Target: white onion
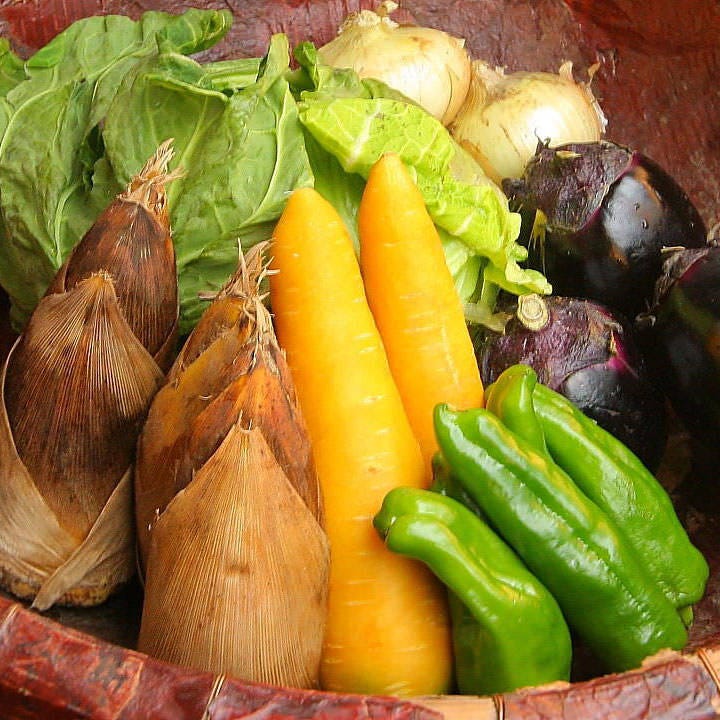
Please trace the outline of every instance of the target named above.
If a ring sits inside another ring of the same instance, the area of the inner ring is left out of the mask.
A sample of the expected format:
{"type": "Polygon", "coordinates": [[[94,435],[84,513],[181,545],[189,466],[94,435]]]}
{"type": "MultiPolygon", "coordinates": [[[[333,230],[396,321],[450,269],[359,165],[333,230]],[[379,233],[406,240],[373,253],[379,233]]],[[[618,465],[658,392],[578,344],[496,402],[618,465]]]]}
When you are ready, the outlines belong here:
{"type": "Polygon", "coordinates": [[[385,2],[378,13],[368,10],[350,14],[340,28],[337,37],[317,50],[321,61],[333,67],[354,69],[361,78],[376,78],[408,97],[446,125],[455,117],[467,94],[471,76],[471,60],[465,48],[465,41],[437,29],[396,23],[386,14],[398,7],[395,3],[385,2]]]}
{"type": "Polygon", "coordinates": [[[599,140],[604,132],[607,121],[588,84],[576,82],[572,74],[572,62],[563,63],[557,74],[544,72],[516,72],[507,74],[501,69],[492,69],[485,62],[475,61],[472,65],[472,79],[465,103],[449,128],[455,139],[472,154],[491,178],[499,183],[505,178],[522,177],[527,161],[535,154],[539,142],[552,146],[573,142],[590,142],[599,140]]]}

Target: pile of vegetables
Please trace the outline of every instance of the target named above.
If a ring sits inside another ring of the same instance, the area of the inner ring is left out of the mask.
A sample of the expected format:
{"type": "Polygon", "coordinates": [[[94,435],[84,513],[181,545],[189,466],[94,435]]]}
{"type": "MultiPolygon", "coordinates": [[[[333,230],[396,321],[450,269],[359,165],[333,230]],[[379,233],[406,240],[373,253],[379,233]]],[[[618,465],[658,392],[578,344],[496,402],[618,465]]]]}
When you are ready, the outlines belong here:
{"type": "Polygon", "coordinates": [[[139,648],[168,661],[260,682],[344,692],[407,696],[453,692],[489,694],[570,677],[574,641],[581,642],[607,671],[631,669],[662,648],[682,649],[708,577],[708,566],[683,529],[669,496],[653,475],[664,453],[666,396],[699,439],[711,445],[720,435],[717,407],[700,403],[703,378],[716,375],[717,261],[700,216],[672,178],[642,154],[602,139],[606,121],[587,84],[575,82],[568,64],[557,73],[508,73],[469,59],[461,40],[431,29],[398,26],[387,4],[350,16],[335,40],[321,48],[274,35],[264,57],[201,63],[190,56],[217,43],[230,27],[231,13],[207,10],[81,19],[24,63],[5,44],[0,51],[0,277],[20,336],[3,369],[0,438],[0,583],[41,610],[56,604],[99,604],[138,572],[145,588],[139,648]]]}
{"type": "Polygon", "coordinates": [[[326,507],[327,530],[331,548],[328,621],[321,671],[322,686],[332,690],[409,695],[448,692],[452,676],[449,630],[443,589],[422,566],[388,554],[372,527],[372,519],[385,494],[397,486],[424,488],[432,481],[431,459],[438,446],[432,428],[432,408],[443,397],[464,408],[482,404],[483,388],[460,302],[443,259],[440,240],[419,191],[398,155],[386,154],[372,168],[359,208],[360,260],[358,264],[350,235],[336,210],[313,189],[299,189],[291,197],[274,233],[270,300],[281,345],[285,349],[307,423],[326,507]]]}
{"type": "Polygon", "coordinates": [[[509,211],[506,198],[466,152],[462,151],[441,123],[399,92],[376,80],[361,80],[355,72],[323,65],[313,44],[303,43],[293,51],[294,69],[285,35],[272,36],[266,57],[200,64],[188,56],[219,42],[231,25],[230,12],[191,10],[177,16],[148,11],[136,23],[125,17],[92,17],[77,22],[22,64],[10,50],[1,55],[0,123],[0,283],[11,299],[13,323],[20,329],[80,235],[161,143],[172,137],[183,176],[174,182],[169,197],[178,268],[181,332],[186,335],[199,319],[203,304],[198,294],[218,291],[235,268],[237,241],[245,248],[268,239],[292,188],[314,186],[340,211],[356,238],[355,215],[364,179],[373,163],[386,151],[397,151],[416,175],[434,220],[443,233],[447,256],[461,296],[478,318],[490,320],[496,290],[549,292],[549,286],[540,272],[519,267],[528,252],[517,243],[520,217],[509,211]]]}
{"type": "Polygon", "coordinates": [[[439,447],[435,493],[399,487],[388,494],[374,523],[391,549],[427,563],[450,589],[458,688],[463,693],[490,694],[532,684],[570,678],[571,638],[566,622],[609,672],[636,668],[646,656],[665,648],[681,649],[687,640],[684,622],[692,622],[691,605],[702,597],[709,569],[701,553],[691,544],[666,492],[652,475],[626,447],[582,414],[569,400],[540,384],[528,365],[511,365],[488,390],[486,406],[462,411],[439,403],[434,414],[439,447]]]}

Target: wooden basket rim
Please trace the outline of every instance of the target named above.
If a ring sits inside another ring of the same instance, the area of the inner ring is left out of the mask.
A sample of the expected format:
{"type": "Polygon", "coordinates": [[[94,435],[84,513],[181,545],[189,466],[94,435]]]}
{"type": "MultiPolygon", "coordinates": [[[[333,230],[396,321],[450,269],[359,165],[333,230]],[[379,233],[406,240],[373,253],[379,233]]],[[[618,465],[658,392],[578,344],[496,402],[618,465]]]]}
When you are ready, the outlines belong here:
{"type": "Polygon", "coordinates": [[[520,718],[581,717],[586,719],[614,717],[695,719],[716,717],[720,711],[720,641],[689,654],[666,651],[648,659],[642,668],[574,683],[556,683],[491,697],[439,696],[404,699],[378,696],[348,695],[254,684],[216,674],[178,667],[152,658],[136,650],[120,647],[59,623],[23,606],[20,602],[0,597],[0,714],[7,719],[36,717],[141,720],[164,717],[185,720],[243,717],[260,711],[275,718],[323,717],[382,718],[428,720],[516,720],[520,718]]]}

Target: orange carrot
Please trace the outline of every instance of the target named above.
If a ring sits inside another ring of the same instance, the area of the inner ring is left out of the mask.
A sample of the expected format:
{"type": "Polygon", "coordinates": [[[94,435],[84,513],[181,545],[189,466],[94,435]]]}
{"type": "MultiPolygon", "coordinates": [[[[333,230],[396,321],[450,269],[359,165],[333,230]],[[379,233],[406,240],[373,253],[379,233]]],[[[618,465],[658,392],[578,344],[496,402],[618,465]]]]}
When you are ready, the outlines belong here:
{"type": "Polygon", "coordinates": [[[462,305],[446,262],[439,235],[427,211],[423,197],[399,156],[387,153],[372,167],[359,209],[360,262],[368,301],[384,343],[390,366],[410,422],[422,449],[427,473],[431,472],[431,459],[437,448],[433,425],[433,409],[438,402],[446,402],[459,409],[482,406],[484,398],[483,387],[470,336],[465,321],[462,305]]]}
{"type": "Polygon", "coordinates": [[[422,456],[407,419],[367,302],[351,238],[336,211],[312,188],[293,192],[274,232],[270,281],[270,298],[279,340],[286,353],[311,441],[324,501],[326,529],[331,549],[328,620],[321,666],[321,684],[327,690],[404,696],[447,692],[452,668],[451,642],[444,589],[422,564],[388,551],[371,524],[387,492],[398,485],[421,487],[425,481],[422,456]]]}

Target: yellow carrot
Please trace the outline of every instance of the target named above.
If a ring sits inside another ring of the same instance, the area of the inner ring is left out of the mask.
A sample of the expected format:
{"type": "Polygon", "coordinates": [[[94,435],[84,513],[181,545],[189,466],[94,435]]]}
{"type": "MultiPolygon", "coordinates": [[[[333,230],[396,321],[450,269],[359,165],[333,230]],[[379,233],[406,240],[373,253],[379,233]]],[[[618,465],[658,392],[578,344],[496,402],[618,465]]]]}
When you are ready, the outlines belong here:
{"type": "Polygon", "coordinates": [[[328,620],[321,663],[321,683],[326,690],[407,696],[447,692],[453,663],[444,589],[423,565],[387,550],[371,524],[387,491],[399,485],[421,487],[425,481],[422,456],[407,419],[367,302],[352,242],[337,212],[313,189],[299,189],[292,194],[274,233],[270,281],[270,298],[280,344],[284,348],[308,428],[324,501],[326,529],[331,549],[328,620]]]}
{"type": "Polygon", "coordinates": [[[420,444],[427,472],[431,472],[431,459],[437,448],[433,425],[433,409],[438,402],[446,402],[459,409],[482,406],[484,397],[483,387],[470,336],[465,321],[462,305],[446,262],[439,235],[427,211],[423,197],[401,159],[395,154],[385,154],[371,170],[359,209],[360,262],[368,301],[383,341],[393,375],[401,395],[411,425],[420,444]]]}

